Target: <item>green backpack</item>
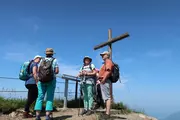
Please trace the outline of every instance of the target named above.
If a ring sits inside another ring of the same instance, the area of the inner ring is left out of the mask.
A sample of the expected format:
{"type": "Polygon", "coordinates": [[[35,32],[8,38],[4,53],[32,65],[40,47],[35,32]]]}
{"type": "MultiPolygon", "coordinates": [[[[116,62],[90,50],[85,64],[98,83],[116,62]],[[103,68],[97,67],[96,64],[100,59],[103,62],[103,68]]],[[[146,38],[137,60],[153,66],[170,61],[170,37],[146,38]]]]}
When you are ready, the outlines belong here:
{"type": "Polygon", "coordinates": [[[30,66],[33,61],[34,60],[30,60],[32,61],[24,62],[20,69],[19,78],[20,80],[25,81],[29,79],[31,77],[30,72],[30,66]]]}

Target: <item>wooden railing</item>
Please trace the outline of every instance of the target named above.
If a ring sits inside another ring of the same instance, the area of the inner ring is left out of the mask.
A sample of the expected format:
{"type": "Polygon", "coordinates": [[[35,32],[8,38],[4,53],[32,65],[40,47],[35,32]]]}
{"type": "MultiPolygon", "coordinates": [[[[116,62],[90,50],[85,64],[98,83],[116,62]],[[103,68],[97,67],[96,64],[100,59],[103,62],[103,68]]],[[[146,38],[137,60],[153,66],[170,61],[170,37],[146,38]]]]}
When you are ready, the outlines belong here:
{"type": "Polygon", "coordinates": [[[75,81],[76,82],[75,93],[75,99],[77,102],[78,92],[78,84],[80,81],[80,79],[76,76],[69,75],[65,74],[63,74],[59,76],[56,76],[65,80],[64,96],[64,103],[63,108],[66,109],[67,107],[67,101],[68,97],[67,99],[68,95],[68,83],[71,79],[71,81],[75,81]]]}

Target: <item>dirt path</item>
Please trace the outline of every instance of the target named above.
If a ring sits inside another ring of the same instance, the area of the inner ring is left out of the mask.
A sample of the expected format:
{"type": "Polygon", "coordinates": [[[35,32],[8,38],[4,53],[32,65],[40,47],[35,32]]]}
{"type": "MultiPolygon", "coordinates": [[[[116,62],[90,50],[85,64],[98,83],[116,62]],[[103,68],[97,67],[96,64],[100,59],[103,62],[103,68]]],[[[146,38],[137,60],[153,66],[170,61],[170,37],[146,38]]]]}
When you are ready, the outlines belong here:
{"type": "MultiPolygon", "coordinates": [[[[99,118],[100,114],[101,113],[96,113],[90,116],[78,116],[78,109],[70,109],[64,110],[60,109],[58,112],[54,112],[53,114],[53,118],[55,118],[52,120],[103,120],[99,118]]],[[[117,114],[113,114],[110,120],[156,120],[158,119],[151,118],[141,114],[137,114],[133,113],[128,115],[117,114]]],[[[33,120],[36,118],[26,119],[22,119],[22,112],[20,113],[21,112],[17,113],[19,112],[15,112],[11,113],[11,114],[7,116],[3,115],[0,116],[0,120],[33,120]]],[[[42,120],[45,120],[45,117],[42,117],[42,120]]]]}

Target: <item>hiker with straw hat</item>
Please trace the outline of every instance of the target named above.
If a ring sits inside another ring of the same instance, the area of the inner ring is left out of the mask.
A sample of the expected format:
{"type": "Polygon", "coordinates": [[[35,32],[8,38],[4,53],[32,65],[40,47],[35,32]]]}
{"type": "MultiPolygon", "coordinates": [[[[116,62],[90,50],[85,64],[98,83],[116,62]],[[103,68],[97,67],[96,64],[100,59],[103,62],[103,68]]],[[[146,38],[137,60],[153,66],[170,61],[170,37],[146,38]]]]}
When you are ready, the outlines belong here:
{"type": "Polygon", "coordinates": [[[94,64],[92,64],[92,58],[88,57],[90,56],[85,56],[83,60],[83,66],[81,67],[80,72],[78,76],[82,78],[81,84],[81,88],[84,99],[84,108],[81,113],[81,115],[87,114],[85,115],[90,115],[94,112],[92,111],[93,103],[93,89],[95,82],[96,73],[94,64]]]}
{"type": "Polygon", "coordinates": [[[36,101],[35,107],[36,113],[36,120],[41,120],[40,117],[40,111],[42,110],[42,106],[45,95],[46,93],[46,120],[51,120],[50,115],[53,110],[53,106],[54,94],[56,86],[56,74],[60,73],[59,72],[59,68],[57,60],[53,57],[54,53],[54,50],[51,48],[47,48],[45,52],[46,56],[46,57],[41,60],[38,72],[39,72],[38,74],[39,80],[37,84],[38,88],[38,97],[36,101]]]}

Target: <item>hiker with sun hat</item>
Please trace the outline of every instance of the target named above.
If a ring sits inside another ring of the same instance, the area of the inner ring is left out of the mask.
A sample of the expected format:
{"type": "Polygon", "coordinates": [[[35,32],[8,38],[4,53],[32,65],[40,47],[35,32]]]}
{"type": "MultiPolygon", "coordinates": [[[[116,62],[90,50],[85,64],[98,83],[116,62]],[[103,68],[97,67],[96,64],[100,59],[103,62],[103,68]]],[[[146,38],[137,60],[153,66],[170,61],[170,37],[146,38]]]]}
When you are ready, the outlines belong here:
{"type": "Polygon", "coordinates": [[[37,77],[38,63],[40,62],[41,58],[42,57],[38,55],[37,54],[31,62],[30,61],[28,66],[27,69],[29,70],[27,70],[30,75],[29,80],[28,78],[25,82],[25,86],[28,90],[28,92],[26,104],[24,110],[25,108],[23,115],[24,118],[29,118],[34,117],[30,114],[29,113],[30,110],[29,109],[32,104],[36,101],[38,95],[38,91],[36,83],[37,83],[37,77]]]}
{"type": "Polygon", "coordinates": [[[85,56],[83,60],[83,65],[80,70],[80,72],[78,76],[82,78],[81,85],[83,95],[84,99],[84,108],[81,113],[81,115],[87,114],[85,115],[90,115],[94,112],[92,111],[93,103],[93,88],[95,84],[95,81],[96,73],[94,64],[92,64],[92,58],[88,57],[90,56],[85,56]]]}

